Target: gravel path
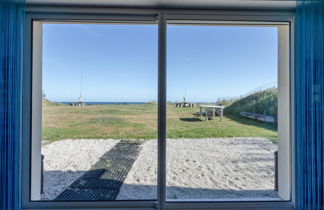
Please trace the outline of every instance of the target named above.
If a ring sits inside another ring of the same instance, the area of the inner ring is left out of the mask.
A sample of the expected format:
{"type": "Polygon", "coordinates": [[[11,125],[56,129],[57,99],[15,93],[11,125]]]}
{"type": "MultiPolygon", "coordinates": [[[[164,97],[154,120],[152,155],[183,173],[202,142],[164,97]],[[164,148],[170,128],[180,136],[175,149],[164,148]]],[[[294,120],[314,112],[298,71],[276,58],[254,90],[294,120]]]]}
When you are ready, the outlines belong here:
{"type": "MultiPolygon", "coordinates": [[[[274,163],[273,152],[277,150],[277,145],[263,138],[212,138],[208,139],[167,139],[167,199],[212,199],[235,198],[239,199],[246,198],[277,198],[277,194],[273,191],[274,185],[274,163]]],[[[42,152],[45,156],[45,185],[43,199],[53,199],[61,192],[65,189],[75,180],[82,175],[106,152],[110,150],[119,140],[63,140],[48,144],[42,146],[42,152]]],[[[157,144],[156,140],[148,140],[143,143],[142,149],[137,159],[134,163],[125,180],[120,190],[117,200],[132,199],[156,199],[157,149],[157,144]]]]}

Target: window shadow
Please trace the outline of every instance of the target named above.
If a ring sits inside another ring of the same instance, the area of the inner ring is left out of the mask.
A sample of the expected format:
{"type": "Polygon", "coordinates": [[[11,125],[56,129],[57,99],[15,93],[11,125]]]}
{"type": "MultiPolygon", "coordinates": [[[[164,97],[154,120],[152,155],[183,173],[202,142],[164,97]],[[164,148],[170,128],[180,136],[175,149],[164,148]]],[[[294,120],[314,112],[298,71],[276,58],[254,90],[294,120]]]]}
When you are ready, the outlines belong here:
{"type": "MultiPolygon", "coordinates": [[[[68,177],[73,174],[79,176],[87,172],[84,171],[68,171],[46,171],[44,175],[46,178],[56,176],[58,180],[67,179],[66,186],[59,188],[53,183],[45,182],[45,187],[42,201],[47,201],[51,200],[56,202],[63,201],[105,201],[128,200],[155,200],[157,197],[157,185],[141,185],[120,183],[122,184],[120,188],[115,188],[115,186],[108,186],[113,182],[119,182],[121,181],[112,179],[108,180],[103,178],[98,179],[97,186],[102,184],[100,188],[96,188],[96,186],[85,186],[80,190],[72,191],[79,196],[67,197],[62,197],[61,193],[67,190],[71,190],[68,177]],[[103,186],[107,186],[107,190],[101,190],[103,186]]],[[[193,188],[191,187],[167,186],[167,199],[185,200],[200,199],[206,201],[233,199],[244,200],[280,200],[278,193],[272,189],[242,190],[220,189],[193,188]]]]}

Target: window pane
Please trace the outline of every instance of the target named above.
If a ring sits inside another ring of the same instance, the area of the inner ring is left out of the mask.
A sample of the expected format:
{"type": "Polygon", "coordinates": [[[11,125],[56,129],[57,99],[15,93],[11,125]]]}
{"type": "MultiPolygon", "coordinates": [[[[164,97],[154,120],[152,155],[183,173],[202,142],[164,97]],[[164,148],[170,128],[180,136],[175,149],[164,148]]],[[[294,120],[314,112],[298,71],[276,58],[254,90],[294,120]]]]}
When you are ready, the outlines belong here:
{"type": "Polygon", "coordinates": [[[42,87],[43,94],[42,105],[42,130],[41,153],[44,157],[43,174],[44,175],[42,200],[54,200],[58,201],[69,200],[147,200],[156,199],[157,133],[157,25],[98,24],[43,24],[43,58],[42,87]]]}
{"type": "Polygon", "coordinates": [[[167,153],[167,200],[241,200],[280,199],[275,188],[276,172],[275,153],[278,149],[277,120],[277,108],[278,42],[277,27],[269,27],[181,25],[168,25],[168,51],[167,62],[168,74],[167,153]]]}

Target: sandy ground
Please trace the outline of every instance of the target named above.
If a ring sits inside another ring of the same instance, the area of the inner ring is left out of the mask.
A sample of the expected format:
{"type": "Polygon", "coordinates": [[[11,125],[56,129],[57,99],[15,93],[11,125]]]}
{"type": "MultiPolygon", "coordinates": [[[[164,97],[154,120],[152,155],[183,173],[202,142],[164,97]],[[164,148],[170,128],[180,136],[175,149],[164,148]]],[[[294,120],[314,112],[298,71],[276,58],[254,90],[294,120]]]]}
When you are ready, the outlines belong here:
{"type": "MultiPolygon", "coordinates": [[[[196,200],[194,199],[203,200],[231,198],[236,199],[252,199],[277,198],[277,194],[273,191],[274,187],[274,159],[273,152],[277,150],[277,145],[263,138],[212,138],[208,139],[167,139],[167,199],[196,200]]],[[[45,156],[45,193],[42,199],[53,199],[76,179],[86,171],[106,152],[116,144],[119,140],[64,140],[44,145],[42,152],[45,156]]],[[[117,198],[119,200],[130,199],[134,200],[139,199],[156,199],[157,167],[157,144],[156,140],[149,140],[143,143],[143,147],[139,155],[122,186],[119,194],[117,198]]]]}
{"type": "Polygon", "coordinates": [[[58,141],[51,143],[46,142],[43,144],[41,152],[44,156],[44,194],[42,195],[42,199],[47,200],[51,200],[53,199],[62,192],[74,181],[79,177],[83,175],[86,171],[90,169],[92,165],[96,163],[103,154],[110,150],[113,146],[119,142],[118,140],[88,140],[81,139],[77,140],[64,140],[58,141]]]}

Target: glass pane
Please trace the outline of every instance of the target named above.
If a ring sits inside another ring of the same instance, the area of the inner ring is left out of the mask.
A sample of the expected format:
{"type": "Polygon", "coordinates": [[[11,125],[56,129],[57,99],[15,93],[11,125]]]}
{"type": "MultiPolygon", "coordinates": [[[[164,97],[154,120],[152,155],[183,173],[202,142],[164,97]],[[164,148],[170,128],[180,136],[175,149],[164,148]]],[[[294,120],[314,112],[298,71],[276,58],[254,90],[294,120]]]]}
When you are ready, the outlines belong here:
{"type": "Polygon", "coordinates": [[[40,199],[57,201],[76,200],[156,200],[157,133],[157,25],[97,24],[43,24],[43,67],[42,76],[43,80],[42,119],[42,130],[41,153],[43,157],[43,192],[40,199]]]}
{"type": "Polygon", "coordinates": [[[275,187],[276,173],[275,153],[278,149],[277,126],[278,40],[277,27],[183,25],[168,25],[167,78],[168,83],[167,140],[167,200],[275,200],[280,199],[275,187]]]}

